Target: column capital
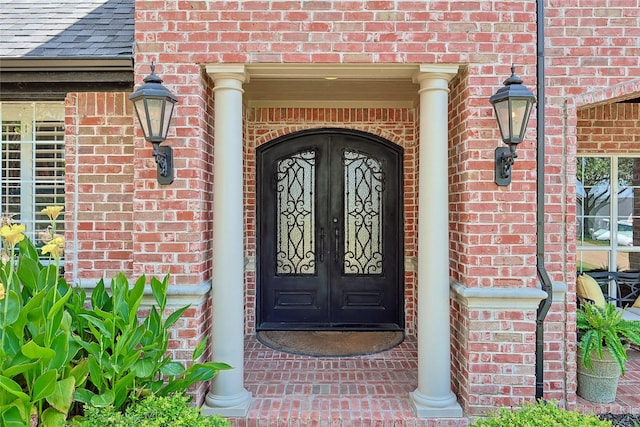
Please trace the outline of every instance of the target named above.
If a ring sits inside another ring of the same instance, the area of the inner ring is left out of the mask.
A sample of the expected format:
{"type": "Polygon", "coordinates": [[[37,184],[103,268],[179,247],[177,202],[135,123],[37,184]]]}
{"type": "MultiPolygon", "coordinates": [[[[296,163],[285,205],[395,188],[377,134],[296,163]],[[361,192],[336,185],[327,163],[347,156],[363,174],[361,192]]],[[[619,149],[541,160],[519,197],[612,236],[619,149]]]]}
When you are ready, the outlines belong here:
{"type": "Polygon", "coordinates": [[[419,83],[423,86],[430,81],[432,86],[435,82],[440,82],[440,86],[448,87],[448,83],[458,73],[459,67],[458,65],[446,64],[420,64],[418,67],[418,71],[413,75],[412,79],[414,83],[419,83]]]}
{"type": "Polygon", "coordinates": [[[250,79],[249,73],[248,73],[244,64],[208,64],[204,66],[208,75],[215,81],[223,78],[234,79],[238,80],[242,83],[248,83],[250,79]]]}

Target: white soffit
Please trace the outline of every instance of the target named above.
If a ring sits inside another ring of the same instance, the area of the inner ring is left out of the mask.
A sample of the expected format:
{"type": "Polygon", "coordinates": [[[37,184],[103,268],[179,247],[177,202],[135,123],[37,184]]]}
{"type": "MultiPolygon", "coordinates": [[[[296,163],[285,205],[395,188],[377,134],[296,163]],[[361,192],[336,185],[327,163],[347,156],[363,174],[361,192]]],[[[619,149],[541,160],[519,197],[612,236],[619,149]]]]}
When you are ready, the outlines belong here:
{"type": "Polygon", "coordinates": [[[292,107],[348,107],[410,108],[417,104],[419,86],[413,82],[413,76],[421,70],[419,64],[246,64],[246,71],[250,78],[243,86],[245,92],[244,99],[249,107],[287,106],[292,107]]]}

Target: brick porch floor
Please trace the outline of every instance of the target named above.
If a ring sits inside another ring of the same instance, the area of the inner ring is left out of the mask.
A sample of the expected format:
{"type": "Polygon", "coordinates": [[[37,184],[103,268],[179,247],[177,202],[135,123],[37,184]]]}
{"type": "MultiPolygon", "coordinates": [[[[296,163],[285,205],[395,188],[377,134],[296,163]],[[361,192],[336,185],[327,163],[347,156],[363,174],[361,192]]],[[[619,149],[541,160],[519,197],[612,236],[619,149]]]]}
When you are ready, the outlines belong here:
{"type": "MultiPolygon", "coordinates": [[[[414,339],[407,339],[400,345],[388,351],[366,356],[334,358],[321,358],[287,354],[269,349],[251,336],[245,339],[245,386],[252,393],[254,401],[246,418],[231,418],[234,427],[370,427],[419,427],[468,426],[467,418],[445,419],[418,419],[414,416],[408,394],[417,388],[417,347],[414,339]]],[[[616,402],[609,405],[595,405],[578,398],[578,409],[585,412],[640,413],[640,352],[631,351],[627,375],[621,379],[616,402]]]]}

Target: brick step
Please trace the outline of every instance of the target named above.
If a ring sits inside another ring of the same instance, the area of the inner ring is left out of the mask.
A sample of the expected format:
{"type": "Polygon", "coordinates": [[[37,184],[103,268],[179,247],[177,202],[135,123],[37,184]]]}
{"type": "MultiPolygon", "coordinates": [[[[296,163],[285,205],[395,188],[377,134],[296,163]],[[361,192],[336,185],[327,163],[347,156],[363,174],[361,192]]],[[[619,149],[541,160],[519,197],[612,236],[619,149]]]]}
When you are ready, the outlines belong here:
{"type": "Polygon", "coordinates": [[[445,419],[417,419],[414,415],[408,398],[400,398],[368,396],[353,396],[338,398],[307,397],[293,397],[285,399],[259,398],[255,400],[247,417],[243,419],[231,419],[233,426],[238,427],[413,427],[437,427],[468,426],[467,418],[445,419]]]}

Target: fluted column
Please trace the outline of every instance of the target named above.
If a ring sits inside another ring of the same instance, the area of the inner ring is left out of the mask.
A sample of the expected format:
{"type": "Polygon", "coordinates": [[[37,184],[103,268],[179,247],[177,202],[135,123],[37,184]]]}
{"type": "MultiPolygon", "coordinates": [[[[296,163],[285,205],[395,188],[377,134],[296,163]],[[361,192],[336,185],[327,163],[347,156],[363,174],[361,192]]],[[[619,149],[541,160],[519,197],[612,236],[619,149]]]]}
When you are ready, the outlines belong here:
{"type": "Polygon", "coordinates": [[[219,414],[225,416],[246,416],[251,402],[251,394],[244,387],[244,259],[243,212],[242,103],[243,91],[242,86],[246,79],[244,65],[222,64],[207,66],[207,71],[214,82],[214,96],[215,104],[213,214],[213,275],[212,294],[213,318],[211,335],[215,361],[225,362],[232,366],[232,370],[222,371],[214,378],[203,412],[207,414],[219,414]]]}
{"type": "Polygon", "coordinates": [[[419,180],[418,221],[418,387],[411,395],[414,408],[418,417],[462,417],[462,410],[451,387],[449,274],[448,155],[448,83],[457,72],[457,66],[420,66],[420,72],[414,77],[420,86],[419,180]]]}

